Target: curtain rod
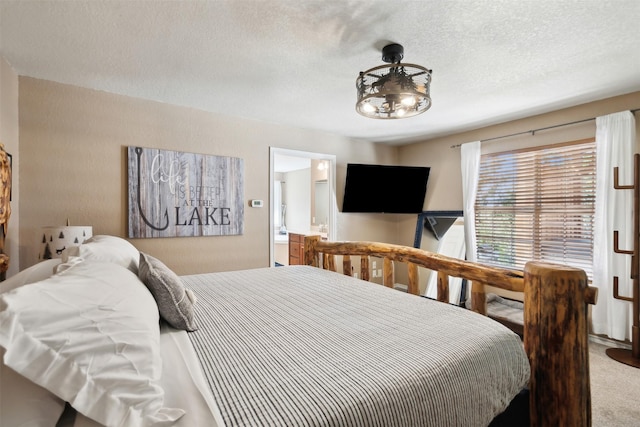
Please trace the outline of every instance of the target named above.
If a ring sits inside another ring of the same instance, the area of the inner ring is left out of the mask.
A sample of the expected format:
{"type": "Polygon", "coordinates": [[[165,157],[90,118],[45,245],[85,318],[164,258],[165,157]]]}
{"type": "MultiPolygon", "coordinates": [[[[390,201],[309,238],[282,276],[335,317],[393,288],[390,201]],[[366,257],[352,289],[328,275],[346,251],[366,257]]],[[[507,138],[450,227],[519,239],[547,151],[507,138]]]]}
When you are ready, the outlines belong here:
{"type": "MultiPolygon", "coordinates": [[[[591,121],[596,119],[596,117],[591,117],[593,118],[584,119],[556,125],[525,131],[518,132],[506,135],[499,136],[480,140],[482,142],[486,142],[505,138],[527,134],[535,135],[536,132],[542,131],[565,126],[591,121]]],[[[456,144],[449,147],[451,148],[458,148],[463,144],[456,144]]],[[[636,111],[640,111],[640,107],[639,109],[629,110],[633,115],[636,111]]]]}

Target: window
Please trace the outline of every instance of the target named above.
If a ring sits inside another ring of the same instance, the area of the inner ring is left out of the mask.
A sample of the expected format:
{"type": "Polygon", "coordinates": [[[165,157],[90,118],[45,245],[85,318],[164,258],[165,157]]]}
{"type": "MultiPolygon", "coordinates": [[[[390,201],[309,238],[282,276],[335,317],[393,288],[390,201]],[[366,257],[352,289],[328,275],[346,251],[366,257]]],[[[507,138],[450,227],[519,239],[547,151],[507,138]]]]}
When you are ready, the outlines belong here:
{"type": "Polygon", "coordinates": [[[482,155],[481,159],[476,203],[477,261],[502,267],[522,269],[527,261],[534,260],[565,264],[584,269],[591,280],[592,274],[593,232],[593,220],[595,208],[596,156],[595,139],[557,145],[482,155]]]}

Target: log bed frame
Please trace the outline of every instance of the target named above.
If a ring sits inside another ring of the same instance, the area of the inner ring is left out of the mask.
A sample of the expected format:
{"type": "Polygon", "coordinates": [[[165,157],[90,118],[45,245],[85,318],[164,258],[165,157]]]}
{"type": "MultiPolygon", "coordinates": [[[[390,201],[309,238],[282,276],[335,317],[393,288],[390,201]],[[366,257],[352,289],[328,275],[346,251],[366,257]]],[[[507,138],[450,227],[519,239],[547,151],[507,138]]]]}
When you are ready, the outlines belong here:
{"type": "Polygon", "coordinates": [[[457,259],[410,247],[370,242],[329,242],[320,240],[320,236],[306,236],[304,243],[305,264],[336,271],[336,256],[342,256],[343,273],[352,276],[351,256],[358,256],[360,260],[360,279],[369,280],[369,258],[374,257],[383,259],[383,284],[388,287],[394,287],[394,262],[407,263],[409,281],[408,292],[418,295],[418,266],[437,271],[438,276],[437,297],[438,301],[448,301],[448,277],[458,277],[472,281],[471,296],[472,310],[486,315],[485,283],[503,289],[524,293],[524,346],[530,362],[531,372],[529,387],[529,418],[531,426],[591,426],[591,402],[588,351],[588,304],[596,304],[597,289],[589,286],[584,270],[561,265],[537,262],[528,262],[523,271],[508,270],[457,259]]]}

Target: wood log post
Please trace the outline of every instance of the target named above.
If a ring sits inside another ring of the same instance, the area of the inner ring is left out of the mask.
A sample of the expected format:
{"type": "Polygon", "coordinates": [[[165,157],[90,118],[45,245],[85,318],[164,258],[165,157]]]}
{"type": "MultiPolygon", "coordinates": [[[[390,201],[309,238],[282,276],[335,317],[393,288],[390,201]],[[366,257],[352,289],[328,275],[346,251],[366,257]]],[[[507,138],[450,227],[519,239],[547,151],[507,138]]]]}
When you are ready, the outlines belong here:
{"type": "Polygon", "coordinates": [[[393,288],[395,282],[394,265],[393,261],[389,258],[384,257],[383,262],[383,283],[385,287],[393,288]]]}
{"type": "Polygon", "coordinates": [[[445,273],[441,271],[437,271],[437,300],[443,302],[449,302],[449,276],[445,273]]]}
{"type": "Polygon", "coordinates": [[[409,280],[408,289],[408,294],[419,295],[419,282],[418,265],[409,261],[407,264],[408,272],[408,282],[409,280]]]}
{"type": "Polygon", "coordinates": [[[583,270],[570,267],[537,262],[530,262],[525,265],[524,274],[525,297],[524,304],[524,343],[531,367],[530,392],[530,426],[547,427],[565,426],[582,427],[591,426],[591,403],[588,352],[587,300],[594,297],[593,291],[588,288],[587,276],[583,270]]]}
{"type": "Polygon", "coordinates": [[[324,254],[323,255],[323,268],[332,271],[336,272],[335,255],[325,254],[324,254]]]}
{"type": "Polygon", "coordinates": [[[350,255],[343,255],[342,261],[343,263],[343,274],[344,274],[348,276],[353,276],[351,259],[350,255]]]}
{"type": "Polygon", "coordinates": [[[316,243],[320,240],[320,236],[314,235],[304,236],[304,242],[303,246],[304,252],[304,260],[303,264],[312,266],[319,267],[319,254],[316,249],[316,243]]]}
{"type": "Polygon", "coordinates": [[[369,258],[370,257],[362,255],[360,259],[361,263],[360,262],[361,266],[360,270],[361,277],[360,277],[362,280],[369,281],[370,277],[369,268],[369,258]]]}
{"type": "Polygon", "coordinates": [[[472,311],[476,312],[483,315],[487,315],[487,304],[486,299],[485,284],[477,280],[472,280],[471,297],[471,307],[472,311]]]}

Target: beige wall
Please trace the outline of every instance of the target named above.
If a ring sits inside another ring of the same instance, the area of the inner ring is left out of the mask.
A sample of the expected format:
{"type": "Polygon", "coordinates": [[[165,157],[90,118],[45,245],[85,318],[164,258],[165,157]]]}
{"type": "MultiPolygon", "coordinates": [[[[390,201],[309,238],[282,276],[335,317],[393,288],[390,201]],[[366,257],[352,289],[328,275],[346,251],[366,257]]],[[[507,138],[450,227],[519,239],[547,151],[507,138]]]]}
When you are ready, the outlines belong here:
{"type": "MultiPolygon", "coordinates": [[[[336,189],[337,205],[341,208],[347,162],[432,166],[425,210],[462,210],[459,148],[450,147],[466,142],[545,127],[640,107],[640,92],[613,98],[551,113],[400,147],[394,147],[351,140],[329,134],[216,115],[198,110],[143,100],[41,80],[16,76],[2,61],[2,121],[11,124],[0,126],[2,142],[16,144],[18,137],[17,117],[18,81],[19,101],[20,215],[12,216],[13,227],[19,225],[20,269],[35,264],[37,256],[37,232],[42,225],[63,225],[68,218],[75,225],[93,225],[95,234],[110,234],[127,237],[127,198],[126,147],[130,145],[244,158],[245,164],[244,200],[257,199],[269,200],[269,146],[331,154],[337,157],[336,189]]],[[[245,212],[245,234],[240,236],[146,239],[133,239],[133,244],[163,260],[180,274],[267,266],[269,257],[269,208],[247,208],[245,212]]],[[[415,215],[338,214],[337,233],[338,240],[373,240],[412,245],[415,228],[415,215]]],[[[563,141],[581,138],[594,132],[594,123],[591,122],[488,143],[484,147],[499,147],[507,143],[521,143],[563,141]]],[[[18,209],[14,189],[14,213],[18,209]]]]}
{"type": "Polygon", "coordinates": [[[20,221],[19,198],[20,189],[19,184],[19,136],[18,103],[19,83],[18,76],[6,61],[0,56],[0,143],[4,144],[5,150],[12,155],[12,170],[13,174],[11,207],[12,211],[9,221],[9,225],[5,243],[4,252],[10,256],[10,262],[7,277],[15,274],[19,269],[19,237],[18,233],[20,221]]]}
{"type": "MultiPolygon", "coordinates": [[[[329,134],[216,115],[198,110],[148,101],[31,78],[20,77],[19,107],[21,172],[20,268],[26,268],[37,261],[37,236],[40,226],[64,224],[67,218],[75,225],[92,225],[96,234],[108,234],[127,237],[127,192],[126,147],[130,145],[243,158],[245,170],[244,198],[269,200],[269,146],[337,155],[337,199],[341,203],[347,162],[392,163],[396,162],[396,148],[382,145],[355,141],[329,134]]],[[[269,265],[269,208],[251,208],[246,205],[244,235],[238,236],[142,239],[131,240],[136,247],[160,258],[179,274],[261,267],[269,265]]],[[[339,214],[337,235],[339,239],[375,239],[390,241],[396,237],[395,222],[354,214],[339,214]]]]}

